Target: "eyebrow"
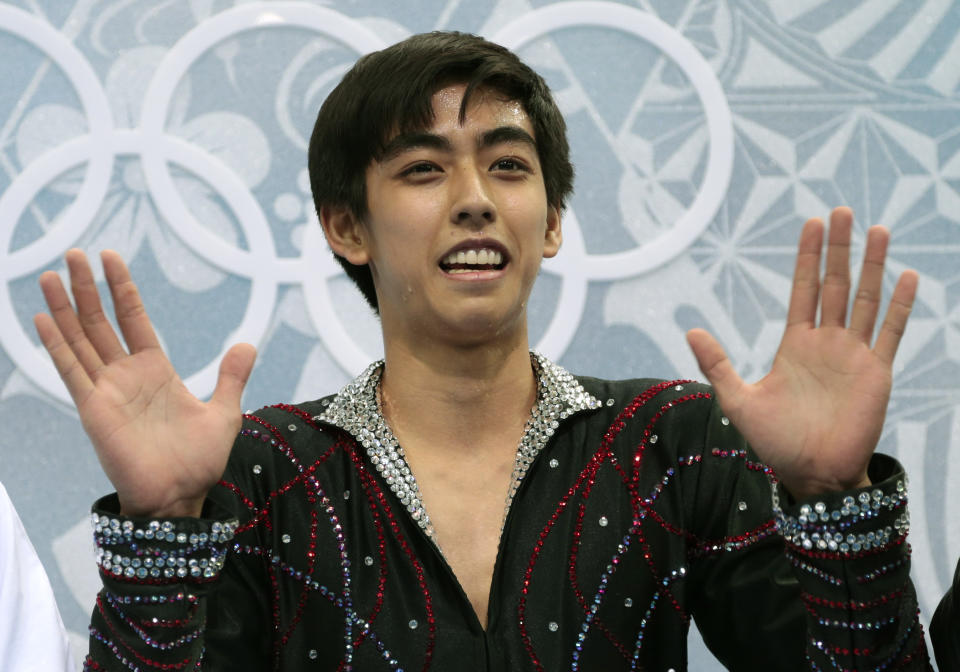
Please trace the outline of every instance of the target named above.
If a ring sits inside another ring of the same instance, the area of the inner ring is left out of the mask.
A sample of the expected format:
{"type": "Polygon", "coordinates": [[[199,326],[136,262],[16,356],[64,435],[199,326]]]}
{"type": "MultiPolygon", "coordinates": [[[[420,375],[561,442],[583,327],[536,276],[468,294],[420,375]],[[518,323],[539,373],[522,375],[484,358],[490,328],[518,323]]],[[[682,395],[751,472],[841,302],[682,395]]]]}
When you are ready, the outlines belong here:
{"type": "Polygon", "coordinates": [[[481,134],[478,144],[479,148],[484,149],[498,144],[515,143],[522,143],[527,144],[534,150],[537,148],[535,140],[527,131],[517,126],[508,125],[495,128],[481,134]]]}
{"type": "MultiPolygon", "coordinates": [[[[434,149],[445,152],[453,152],[453,146],[449,139],[443,136],[423,131],[417,132],[402,133],[396,136],[386,144],[381,154],[379,162],[387,162],[408,151],[416,149],[434,149]]],[[[524,143],[536,150],[536,143],[533,137],[525,130],[517,126],[505,125],[480,133],[477,143],[478,149],[485,149],[496,145],[510,143],[524,143]]]]}

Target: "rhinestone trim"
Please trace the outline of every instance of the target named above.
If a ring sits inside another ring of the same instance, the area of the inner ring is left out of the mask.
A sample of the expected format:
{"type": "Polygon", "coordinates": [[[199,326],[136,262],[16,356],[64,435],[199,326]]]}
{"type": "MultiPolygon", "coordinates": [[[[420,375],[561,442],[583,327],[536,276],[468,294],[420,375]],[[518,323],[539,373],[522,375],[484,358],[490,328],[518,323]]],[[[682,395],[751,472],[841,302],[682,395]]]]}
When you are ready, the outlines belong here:
{"type": "MultiPolygon", "coordinates": [[[[412,518],[435,544],[435,532],[424,506],[417,482],[405,459],[403,450],[385,420],[379,408],[377,391],[382,374],[384,361],[376,361],[337,394],[314,420],[331,424],[349,432],[364,448],[370,461],[412,518]]],[[[513,472],[504,510],[504,522],[517,491],[531,465],[558,428],[560,421],[582,411],[600,408],[602,403],[583,388],[574,376],[539,353],[531,351],[531,362],[538,381],[538,394],[517,449],[513,472]]]]}
{"type": "Polygon", "coordinates": [[[104,573],[131,579],[170,579],[191,577],[195,579],[210,579],[218,575],[223,567],[227,552],[224,544],[234,537],[239,521],[213,522],[209,527],[209,534],[203,524],[199,529],[205,530],[198,533],[190,523],[179,526],[172,521],[151,520],[139,528],[132,520],[93,513],[90,518],[94,533],[96,563],[104,573]]]}
{"type": "Polygon", "coordinates": [[[884,547],[893,541],[907,535],[909,528],[909,515],[906,509],[907,497],[905,478],[887,486],[887,491],[877,487],[870,491],[862,491],[855,497],[849,494],[843,498],[841,507],[831,510],[826,502],[818,501],[813,504],[805,503],[800,505],[800,516],[789,515],[781,508],[777,482],[772,484],[772,504],[777,527],[787,544],[801,551],[829,552],[847,555],[884,547]],[[897,514],[892,525],[874,522],[884,510],[897,514]]]}

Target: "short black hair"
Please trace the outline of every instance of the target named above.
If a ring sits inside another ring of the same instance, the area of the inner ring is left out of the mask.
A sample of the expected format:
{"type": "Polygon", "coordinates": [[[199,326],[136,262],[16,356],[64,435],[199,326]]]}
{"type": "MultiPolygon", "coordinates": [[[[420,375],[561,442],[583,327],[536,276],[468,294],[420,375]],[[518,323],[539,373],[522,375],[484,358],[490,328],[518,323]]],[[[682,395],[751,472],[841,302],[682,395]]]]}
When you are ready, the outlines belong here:
{"type": "MultiPolygon", "coordinates": [[[[308,148],[308,167],[312,192],[318,217],[323,206],[346,206],[360,221],[367,217],[366,170],[371,161],[379,160],[388,141],[398,133],[414,132],[429,127],[433,120],[432,96],[437,90],[455,83],[467,84],[460,108],[460,123],[465,119],[468,102],[478,87],[490,88],[521,105],[531,121],[544,178],[547,202],[561,211],[573,188],[573,174],[565,123],[544,79],[506,48],[466,32],[437,32],[415,35],[385,49],[361,57],[321,105],[308,148]]],[[[338,255],[334,255],[376,312],[378,306],[372,275],[367,265],[355,265],[338,255]]]]}

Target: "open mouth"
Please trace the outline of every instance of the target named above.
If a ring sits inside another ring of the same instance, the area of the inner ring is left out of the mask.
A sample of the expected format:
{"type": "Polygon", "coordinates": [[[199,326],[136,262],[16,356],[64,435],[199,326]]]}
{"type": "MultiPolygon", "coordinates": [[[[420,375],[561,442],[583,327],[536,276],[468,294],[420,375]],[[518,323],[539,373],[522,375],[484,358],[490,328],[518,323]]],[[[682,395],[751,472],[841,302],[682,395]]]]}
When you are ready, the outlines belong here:
{"type": "Polygon", "coordinates": [[[449,253],[440,263],[441,269],[447,273],[453,274],[483,271],[499,270],[505,267],[504,255],[500,251],[489,248],[461,250],[449,253]]]}

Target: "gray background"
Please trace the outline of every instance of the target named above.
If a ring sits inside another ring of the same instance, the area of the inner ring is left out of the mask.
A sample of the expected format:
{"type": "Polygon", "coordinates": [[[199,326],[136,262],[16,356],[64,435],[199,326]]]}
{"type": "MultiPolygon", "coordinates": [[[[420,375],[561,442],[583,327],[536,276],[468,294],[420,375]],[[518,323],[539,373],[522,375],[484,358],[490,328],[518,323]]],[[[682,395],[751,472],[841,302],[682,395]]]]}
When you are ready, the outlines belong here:
{"type": "MultiPolygon", "coordinates": [[[[377,323],[323,251],[306,186],[304,148],[319,102],[360,53],[428,29],[460,29],[503,40],[547,77],[568,120],[577,174],[576,193],[565,221],[565,250],[545,267],[531,303],[532,339],[571,371],[609,377],[699,377],[682,335],[689,326],[704,325],[720,337],[743,376],[756,379],[769,365],[783,326],[794,248],[802,220],[846,203],[856,210],[855,251],[867,227],[880,222],[892,230],[887,292],[900,269],[915,267],[922,278],[915,312],[896,362],[897,375],[881,449],[904,462],[911,477],[913,569],[925,623],[950,579],[960,548],[960,524],[947,513],[960,497],[960,263],[960,3],[944,0],[642,0],[595,5],[504,0],[271,2],[78,0],[0,2],[0,427],[0,472],[54,585],[67,626],[82,642],[96,581],[85,514],[94,498],[110,490],[74,412],[40,351],[29,320],[42,306],[35,279],[46,269],[62,270],[62,253],[69,247],[118,249],[129,260],[174,363],[199,394],[209,393],[219,353],[235,339],[255,341],[261,353],[244,400],[247,407],[310,398],[336,390],[380,350],[377,323]]],[[[691,669],[717,667],[695,646],[691,669]]]]}

